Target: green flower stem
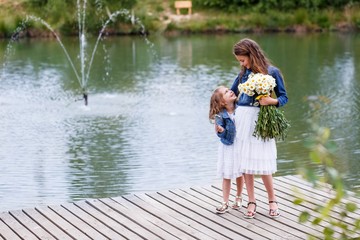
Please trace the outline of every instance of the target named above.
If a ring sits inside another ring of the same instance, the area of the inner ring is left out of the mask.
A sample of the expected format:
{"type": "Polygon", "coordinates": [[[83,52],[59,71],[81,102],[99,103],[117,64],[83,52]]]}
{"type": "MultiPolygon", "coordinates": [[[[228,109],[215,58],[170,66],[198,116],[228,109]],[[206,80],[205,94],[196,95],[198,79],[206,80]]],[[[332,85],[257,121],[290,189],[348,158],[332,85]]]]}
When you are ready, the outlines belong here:
{"type": "Polygon", "coordinates": [[[283,140],[286,138],[288,130],[290,126],[289,121],[285,117],[282,111],[280,111],[277,107],[273,105],[267,106],[260,106],[260,110],[258,115],[258,119],[256,122],[255,130],[254,131],[253,136],[260,138],[265,141],[274,138],[278,140],[283,140]]]}

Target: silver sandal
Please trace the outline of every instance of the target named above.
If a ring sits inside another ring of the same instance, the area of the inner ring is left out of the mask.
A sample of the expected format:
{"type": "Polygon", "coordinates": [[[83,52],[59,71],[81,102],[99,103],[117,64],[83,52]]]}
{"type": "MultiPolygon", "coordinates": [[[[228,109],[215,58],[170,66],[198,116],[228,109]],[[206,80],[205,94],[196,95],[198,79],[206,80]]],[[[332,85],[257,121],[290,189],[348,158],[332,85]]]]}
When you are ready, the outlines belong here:
{"type": "Polygon", "coordinates": [[[222,214],[228,211],[229,210],[229,206],[228,202],[223,202],[221,206],[220,204],[220,206],[216,208],[216,210],[218,214],[222,214]]]}
{"type": "Polygon", "coordinates": [[[236,196],[232,206],[232,209],[240,211],[238,210],[241,210],[242,204],[242,197],[240,196],[236,196]]]}

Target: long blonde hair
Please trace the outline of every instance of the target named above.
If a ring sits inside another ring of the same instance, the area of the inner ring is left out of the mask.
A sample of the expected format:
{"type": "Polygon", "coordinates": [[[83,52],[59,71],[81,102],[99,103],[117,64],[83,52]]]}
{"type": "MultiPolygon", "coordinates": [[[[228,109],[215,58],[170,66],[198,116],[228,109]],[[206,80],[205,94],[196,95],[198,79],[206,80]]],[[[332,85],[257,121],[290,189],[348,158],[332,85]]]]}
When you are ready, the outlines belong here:
{"type": "Polygon", "coordinates": [[[216,114],[220,113],[225,107],[225,103],[223,93],[219,90],[222,88],[224,88],[224,86],[218,86],[214,91],[210,99],[210,106],[209,115],[209,119],[213,120],[214,119],[216,114]]]}

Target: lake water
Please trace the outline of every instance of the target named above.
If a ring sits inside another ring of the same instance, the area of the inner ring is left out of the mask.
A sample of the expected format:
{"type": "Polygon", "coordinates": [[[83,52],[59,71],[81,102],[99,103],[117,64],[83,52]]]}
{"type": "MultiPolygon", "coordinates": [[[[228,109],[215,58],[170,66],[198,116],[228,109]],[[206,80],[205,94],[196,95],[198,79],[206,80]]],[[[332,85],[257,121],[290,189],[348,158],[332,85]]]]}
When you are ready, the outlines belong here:
{"type": "MultiPolygon", "coordinates": [[[[239,66],[232,54],[232,45],[244,37],[251,37],[259,43],[276,66],[282,70],[288,90],[289,102],[283,109],[292,126],[286,141],[278,143],[278,175],[297,174],[298,167],[309,163],[308,151],[304,143],[310,132],[309,119],[309,104],[303,100],[310,96],[325,96],[332,101],[319,110],[321,117],[321,125],[331,127],[331,138],[338,146],[336,166],[345,174],[345,179],[352,190],[360,190],[360,124],[360,103],[359,99],[360,81],[360,35],[330,33],[326,34],[295,35],[291,34],[259,35],[201,35],[170,37],[150,36],[153,47],[140,37],[105,38],[97,52],[88,83],[89,93],[89,106],[78,100],[81,96],[81,90],[71,67],[58,43],[54,40],[22,40],[11,45],[12,54],[7,55],[6,68],[2,67],[2,78],[0,84],[0,211],[93,198],[111,197],[136,192],[148,192],[199,185],[207,185],[220,180],[215,178],[218,140],[208,119],[209,98],[214,88],[220,84],[230,86],[239,70],[239,66]]],[[[78,62],[78,39],[69,38],[62,40],[74,62],[78,62]]],[[[4,57],[8,42],[4,40],[0,43],[0,52],[4,57]]],[[[90,51],[94,40],[88,43],[90,51]]],[[[5,60],[3,56],[0,61],[2,66],[5,60]]]]}

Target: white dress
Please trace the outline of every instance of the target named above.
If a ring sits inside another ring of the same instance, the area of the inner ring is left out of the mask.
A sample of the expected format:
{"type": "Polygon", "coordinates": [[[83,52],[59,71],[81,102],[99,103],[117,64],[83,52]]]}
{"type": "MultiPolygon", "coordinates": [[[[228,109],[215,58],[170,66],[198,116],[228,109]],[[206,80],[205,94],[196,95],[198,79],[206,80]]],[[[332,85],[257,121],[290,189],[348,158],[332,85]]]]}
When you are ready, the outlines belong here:
{"type": "MultiPolygon", "coordinates": [[[[229,179],[235,179],[238,177],[242,176],[241,168],[240,166],[240,162],[237,155],[237,151],[235,151],[235,142],[231,145],[226,145],[220,142],[218,149],[217,173],[217,178],[229,179]]],[[[234,121],[234,118],[236,114],[236,109],[233,114],[228,114],[230,118],[234,121]]],[[[236,141],[236,139],[233,140],[236,141]]]]}
{"type": "Polygon", "coordinates": [[[277,170],[277,166],[276,162],[277,156],[277,151],[275,139],[272,139],[265,141],[259,138],[253,136],[253,134],[260,109],[261,108],[255,107],[241,106],[237,106],[235,118],[236,134],[234,145],[234,150],[236,153],[235,159],[239,159],[241,167],[239,171],[247,174],[264,175],[269,175],[275,173],[277,170]]]}

